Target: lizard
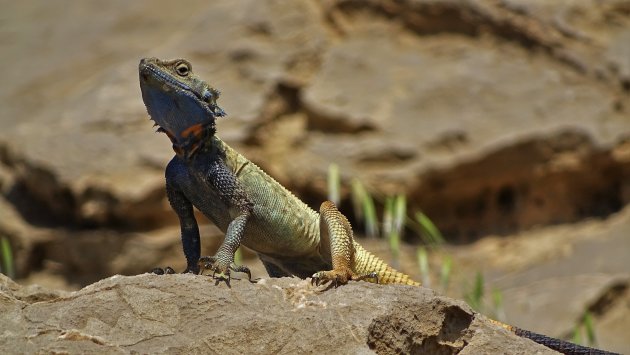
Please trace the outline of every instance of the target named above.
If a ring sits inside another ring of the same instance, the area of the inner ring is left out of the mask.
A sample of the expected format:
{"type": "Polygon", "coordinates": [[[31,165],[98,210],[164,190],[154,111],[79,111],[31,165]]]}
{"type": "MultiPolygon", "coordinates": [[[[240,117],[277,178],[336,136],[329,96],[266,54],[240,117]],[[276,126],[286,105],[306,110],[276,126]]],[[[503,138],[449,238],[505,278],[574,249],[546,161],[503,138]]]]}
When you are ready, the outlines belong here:
{"type": "MultiPolygon", "coordinates": [[[[182,244],[187,263],[184,272],[201,273],[205,270],[212,270],[214,279],[230,284],[231,272],[246,272],[251,282],[251,273],[246,266],[234,264],[234,254],[239,246],[243,245],[256,252],[270,277],[296,276],[302,278],[311,277],[311,282],[317,285],[325,283],[336,287],[352,280],[362,280],[385,284],[421,285],[405,274],[394,269],[366,250],[354,240],[351,224],[330,200],[323,202],[318,212],[311,208],[265,172],[216,136],[216,120],[226,115],[217,103],[220,93],[193,73],[191,64],[184,59],[162,60],[155,58],[143,58],[139,65],[139,77],[142,97],[148,113],[158,132],[165,133],[171,141],[175,155],[167,165],[165,173],[167,197],[180,222],[182,244]],[[201,256],[199,229],[194,214],[195,207],[225,233],[225,238],[214,256],[201,256]]],[[[496,321],[492,322],[514,333],[566,354],[608,354],[600,350],[584,347],[496,321]]],[[[175,273],[172,268],[155,268],[154,273],[175,273]]]]}

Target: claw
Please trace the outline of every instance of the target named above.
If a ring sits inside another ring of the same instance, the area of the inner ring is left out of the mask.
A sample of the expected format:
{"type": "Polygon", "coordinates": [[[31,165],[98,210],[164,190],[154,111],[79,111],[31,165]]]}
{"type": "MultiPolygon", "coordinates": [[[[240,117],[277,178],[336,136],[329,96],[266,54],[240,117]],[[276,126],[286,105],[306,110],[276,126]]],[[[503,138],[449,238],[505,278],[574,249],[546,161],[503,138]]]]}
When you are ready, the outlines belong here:
{"type": "Polygon", "coordinates": [[[356,274],[348,269],[342,269],[338,270],[321,271],[316,273],[311,277],[311,285],[319,286],[326,283],[326,282],[330,282],[327,289],[332,288],[336,288],[347,283],[352,280],[355,281],[359,281],[367,279],[373,279],[377,283],[379,283],[379,278],[377,273],[373,272],[362,274],[356,274]]]}
{"type": "Polygon", "coordinates": [[[204,256],[206,257],[202,257],[199,259],[197,264],[199,269],[199,275],[203,275],[204,270],[210,270],[212,269],[212,265],[214,262],[216,258],[208,256],[204,256]]]}
{"type": "Polygon", "coordinates": [[[229,288],[230,287],[231,275],[230,271],[246,273],[250,282],[254,282],[251,276],[251,271],[246,266],[238,265],[233,262],[226,266],[222,263],[218,261],[216,256],[207,256],[199,259],[198,263],[200,270],[200,274],[202,274],[204,270],[212,270],[212,278],[216,280],[216,284],[222,281],[225,281],[229,288]]]}
{"type": "MultiPolygon", "coordinates": [[[[172,267],[168,266],[163,269],[158,267],[157,267],[151,270],[151,273],[158,275],[172,274],[176,274],[177,273],[172,267]]],[[[188,272],[188,268],[187,270],[183,272],[185,273],[188,272]]]]}
{"type": "Polygon", "coordinates": [[[250,282],[252,281],[251,274],[251,272],[248,267],[247,267],[243,265],[237,265],[233,263],[231,263],[229,269],[230,269],[235,272],[239,272],[247,274],[250,282]]]}
{"type": "Polygon", "coordinates": [[[231,280],[229,271],[228,271],[224,273],[220,273],[216,276],[217,284],[221,281],[225,281],[226,285],[230,288],[231,288],[230,282],[231,280]]]}
{"type": "Polygon", "coordinates": [[[380,283],[379,282],[379,278],[377,272],[370,272],[372,273],[368,273],[356,276],[351,279],[358,281],[359,281],[367,279],[374,279],[376,284],[380,283]]]}
{"type": "Polygon", "coordinates": [[[198,274],[200,273],[200,271],[198,267],[187,267],[186,270],[183,271],[183,273],[187,273],[198,274]]]}

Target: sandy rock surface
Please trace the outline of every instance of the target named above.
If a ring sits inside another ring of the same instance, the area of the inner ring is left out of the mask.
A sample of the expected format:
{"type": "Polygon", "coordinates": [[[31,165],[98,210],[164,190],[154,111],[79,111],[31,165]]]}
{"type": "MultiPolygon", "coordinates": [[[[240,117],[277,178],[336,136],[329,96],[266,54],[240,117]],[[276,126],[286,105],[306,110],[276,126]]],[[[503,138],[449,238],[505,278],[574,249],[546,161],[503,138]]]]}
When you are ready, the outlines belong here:
{"type": "Polygon", "coordinates": [[[527,353],[550,354],[555,352],[492,325],[461,302],[438,296],[429,289],[404,286],[383,287],[366,283],[357,283],[318,294],[307,280],[287,278],[262,280],[254,285],[245,280],[233,282],[231,289],[222,284],[215,286],[208,277],[189,275],[160,276],[147,274],[133,277],[114,276],[74,292],[37,300],[23,297],[24,291],[1,275],[0,292],[0,350],[5,353],[23,352],[106,353],[194,353],[198,352],[235,353],[373,353],[387,354],[416,352],[473,354],[486,353],[522,354],[527,353]]]}

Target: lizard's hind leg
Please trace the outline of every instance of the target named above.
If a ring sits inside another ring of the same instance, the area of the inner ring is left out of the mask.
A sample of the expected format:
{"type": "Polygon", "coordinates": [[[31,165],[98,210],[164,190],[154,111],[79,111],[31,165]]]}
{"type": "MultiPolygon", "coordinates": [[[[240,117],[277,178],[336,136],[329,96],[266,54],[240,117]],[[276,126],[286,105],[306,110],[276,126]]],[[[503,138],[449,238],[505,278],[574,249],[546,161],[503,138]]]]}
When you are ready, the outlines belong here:
{"type": "Polygon", "coordinates": [[[330,280],[334,286],[345,284],[350,280],[355,280],[374,279],[378,283],[378,278],[375,272],[371,272],[360,274],[356,273],[353,269],[355,249],[351,225],[347,219],[337,208],[331,201],[325,201],[320,208],[320,229],[321,243],[329,243],[330,247],[330,255],[333,269],[328,271],[322,271],[315,273],[312,277],[312,283],[319,285],[330,280]]]}

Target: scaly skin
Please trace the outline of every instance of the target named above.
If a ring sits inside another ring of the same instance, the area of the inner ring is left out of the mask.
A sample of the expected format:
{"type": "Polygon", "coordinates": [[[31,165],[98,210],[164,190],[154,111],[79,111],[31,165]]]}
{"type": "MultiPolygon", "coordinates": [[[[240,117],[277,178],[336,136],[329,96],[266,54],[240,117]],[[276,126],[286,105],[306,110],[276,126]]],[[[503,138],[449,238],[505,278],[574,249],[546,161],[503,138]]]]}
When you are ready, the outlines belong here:
{"type": "MultiPolygon", "coordinates": [[[[143,99],[151,118],[170,139],[176,154],[166,167],[166,191],[170,203],[180,220],[182,242],[187,262],[186,272],[198,273],[206,269],[213,271],[215,278],[229,282],[231,271],[244,272],[251,276],[247,267],[234,264],[234,253],[241,244],[257,252],[270,277],[295,276],[303,278],[312,277],[313,283],[331,282],[335,287],[351,280],[365,280],[385,284],[421,285],[371,254],[354,241],[351,225],[331,201],[322,203],[318,214],[262,170],[215,136],[215,120],[225,114],[216,103],[219,93],[193,74],[190,63],[182,59],[164,61],[154,58],[141,60],[139,67],[140,83],[143,99]],[[193,205],[225,232],[225,239],[214,256],[201,257],[199,231],[193,212],[193,205]]],[[[584,347],[524,330],[495,321],[499,326],[566,354],[607,354],[599,350],[584,347]]]]}

